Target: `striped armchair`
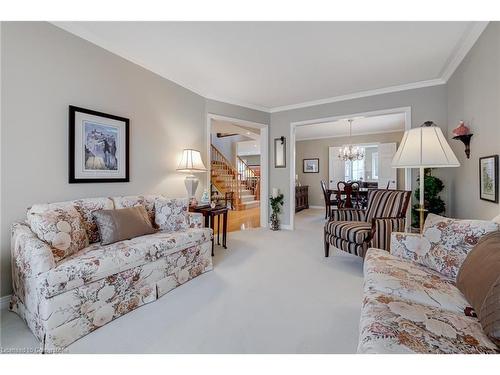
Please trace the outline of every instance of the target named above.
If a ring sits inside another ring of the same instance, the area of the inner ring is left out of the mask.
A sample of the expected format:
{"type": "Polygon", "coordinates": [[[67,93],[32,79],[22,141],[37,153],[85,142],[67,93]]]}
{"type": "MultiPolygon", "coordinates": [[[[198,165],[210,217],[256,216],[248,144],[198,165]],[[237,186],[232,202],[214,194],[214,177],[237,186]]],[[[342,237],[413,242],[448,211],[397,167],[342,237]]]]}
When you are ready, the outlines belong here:
{"type": "Polygon", "coordinates": [[[391,232],[396,231],[405,231],[405,216],[412,191],[392,190],[379,190],[375,189],[368,192],[368,202],[366,210],[350,208],[335,209],[331,211],[330,218],[324,226],[324,241],[325,257],[329,257],[329,249],[330,245],[355,255],[363,257],[369,247],[375,247],[389,251],[391,232]]]}

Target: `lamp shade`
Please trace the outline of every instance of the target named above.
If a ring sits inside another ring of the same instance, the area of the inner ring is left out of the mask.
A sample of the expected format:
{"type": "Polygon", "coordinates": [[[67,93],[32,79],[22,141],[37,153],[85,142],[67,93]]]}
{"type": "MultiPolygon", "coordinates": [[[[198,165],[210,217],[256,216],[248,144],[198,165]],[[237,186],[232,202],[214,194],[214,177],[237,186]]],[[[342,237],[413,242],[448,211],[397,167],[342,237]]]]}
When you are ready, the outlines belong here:
{"type": "Polygon", "coordinates": [[[197,172],[205,172],[206,168],[202,161],[200,152],[196,150],[190,149],[184,149],[183,152],[182,158],[177,168],[177,171],[182,172],[186,172],[190,173],[197,172]]]}
{"type": "Polygon", "coordinates": [[[445,138],[440,128],[432,122],[428,121],[421,127],[412,129],[405,131],[402,141],[392,160],[392,166],[398,168],[421,168],[456,167],[461,166],[459,162],[445,138]]]}

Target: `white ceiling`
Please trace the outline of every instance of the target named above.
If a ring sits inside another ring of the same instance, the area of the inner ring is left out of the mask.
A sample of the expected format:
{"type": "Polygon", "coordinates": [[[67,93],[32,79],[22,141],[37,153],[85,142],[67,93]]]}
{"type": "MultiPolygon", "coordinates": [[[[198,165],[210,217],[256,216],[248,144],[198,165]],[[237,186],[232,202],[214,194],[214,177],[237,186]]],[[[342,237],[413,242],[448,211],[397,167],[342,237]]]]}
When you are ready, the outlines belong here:
{"type": "Polygon", "coordinates": [[[58,26],[138,64],[205,97],[272,112],[325,102],[445,83],[448,78],[487,25],[483,22],[55,22],[58,26]]]}
{"type": "MultiPolygon", "coordinates": [[[[384,133],[399,131],[404,131],[405,127],[405,113],[397,113],[395,114],[384,115],[354,119],[352,126],[352,135],[358,135],[384,133]]],[[[317,139],[335,137],[345,137],[349,136],[349,124],[346,118],[332,122],[315,124],[300,126],[296,128],[296,140],[317,139]]]]}

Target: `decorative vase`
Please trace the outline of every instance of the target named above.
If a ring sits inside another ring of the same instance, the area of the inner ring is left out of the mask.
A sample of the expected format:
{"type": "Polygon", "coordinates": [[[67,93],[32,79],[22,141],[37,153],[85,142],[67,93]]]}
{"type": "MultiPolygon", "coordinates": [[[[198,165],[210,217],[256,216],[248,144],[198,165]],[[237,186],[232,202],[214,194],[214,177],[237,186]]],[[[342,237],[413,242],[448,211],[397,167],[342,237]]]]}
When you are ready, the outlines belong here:
{"type": "Polygon", "coordinates": [[[210,198],[208,193],[207,190],[204,190],[200,201],[202,205],[208,205],[210,202],[210,198]]]}
{"type": "Polygon", "coordinates": [[[465,124],[464,121],[460,121],[459,125],[452,131],[455,136],[460,136],[469,134],[470,130],[465,124]]]}
{"type": "Polygon", "coordinates": [[[279,216],[273,213],[271,216],[271,230],[276,231],[280,229],[280,222],[278,217],[279,216]]]}

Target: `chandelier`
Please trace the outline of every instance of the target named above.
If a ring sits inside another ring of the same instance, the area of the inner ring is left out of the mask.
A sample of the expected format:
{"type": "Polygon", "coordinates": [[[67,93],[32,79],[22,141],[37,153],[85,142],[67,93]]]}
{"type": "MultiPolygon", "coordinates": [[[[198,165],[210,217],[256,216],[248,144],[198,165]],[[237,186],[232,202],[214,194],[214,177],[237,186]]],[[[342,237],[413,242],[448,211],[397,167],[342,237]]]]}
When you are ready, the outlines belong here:
{"type": "MultiPolygon", "coordinates": [[[[344,161],[349,161],[360,160],[364,158],[364,149],[357,146],[355,146],[351,144],[349,144],[340,149],[338,154],[338,158],[344,161]]],[[[349,125],[349,138],[351,141],[352,137],[352,125],[353,119],[348,119],[349,125]]]]}

